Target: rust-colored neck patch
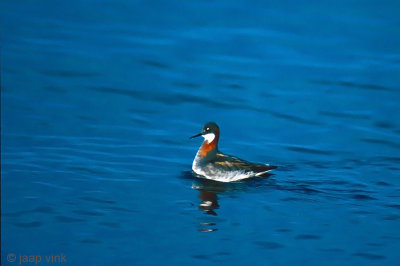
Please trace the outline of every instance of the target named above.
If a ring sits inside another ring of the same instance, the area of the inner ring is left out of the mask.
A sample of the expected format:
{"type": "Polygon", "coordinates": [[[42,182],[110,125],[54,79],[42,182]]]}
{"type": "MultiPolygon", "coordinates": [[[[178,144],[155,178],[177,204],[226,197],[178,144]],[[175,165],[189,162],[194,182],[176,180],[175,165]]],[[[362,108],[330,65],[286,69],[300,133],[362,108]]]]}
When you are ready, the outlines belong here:
{"type": "Polygon", "coordinates": [[[199,150],[201,156],[206,157],[209,152],[215,149],[216,149],[217,145],[217,138],[216,138],[210,143],[209,143],[206,141],[205,140],[199,150]]]}

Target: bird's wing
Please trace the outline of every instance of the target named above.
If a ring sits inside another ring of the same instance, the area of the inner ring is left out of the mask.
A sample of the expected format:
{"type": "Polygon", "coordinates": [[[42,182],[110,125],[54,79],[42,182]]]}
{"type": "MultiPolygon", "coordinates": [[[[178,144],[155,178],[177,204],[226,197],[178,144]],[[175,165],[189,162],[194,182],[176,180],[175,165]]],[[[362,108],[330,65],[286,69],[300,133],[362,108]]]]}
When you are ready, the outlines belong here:
{"type": "Polygon", "coordinates": [[[260,164],[248,162],[239,158],[233,156],[227,155],[218,152],[215,160],[214,163],[223,168],[227,170],[242,170],[246,172],[263,173],[264,173],[273,169],[278,168],[275,166],[273,166],[265,164],[260,164]]]}

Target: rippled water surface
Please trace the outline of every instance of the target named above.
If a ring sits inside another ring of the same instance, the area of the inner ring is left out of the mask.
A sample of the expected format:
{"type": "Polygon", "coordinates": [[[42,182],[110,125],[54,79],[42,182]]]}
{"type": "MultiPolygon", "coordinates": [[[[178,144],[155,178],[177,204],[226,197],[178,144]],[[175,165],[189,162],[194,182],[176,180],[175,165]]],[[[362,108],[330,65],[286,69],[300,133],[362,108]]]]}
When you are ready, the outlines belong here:
{"type": "Polygon", "coordinates": [[[398,265],[400,242],[400,26],[398,1],[372,2],[335,1],[333,6],[314,2],[279,1],[274,3],[238,1],[1,1],[1,228],[2,264],[14,265],[7,256],[64,254],[69,265],[181,265],[204,264],[245,265],[398,265]],[[204,123],[211,120],[217,122],[221,129],[220,150],[251,161],[269,163],[279,166],[269,178],[229,184],[200,180],[191,174],[191,164],[200,143],[200,139],[188,140],[189,136],[198,133],[204,123]]]}

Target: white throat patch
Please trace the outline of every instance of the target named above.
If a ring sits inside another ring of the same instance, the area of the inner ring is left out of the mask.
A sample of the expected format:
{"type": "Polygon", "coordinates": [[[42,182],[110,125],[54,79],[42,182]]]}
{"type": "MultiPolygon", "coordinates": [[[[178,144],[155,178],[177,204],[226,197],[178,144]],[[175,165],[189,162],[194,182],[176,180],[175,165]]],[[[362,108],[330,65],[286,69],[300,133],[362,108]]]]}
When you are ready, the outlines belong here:
{"type": "Polygon", "coordinates": [[[207,142],[210,143],[214,140],[215,136],[215,134],[213,133],[207,133],[209,134],[202,135],[207,142]]]}

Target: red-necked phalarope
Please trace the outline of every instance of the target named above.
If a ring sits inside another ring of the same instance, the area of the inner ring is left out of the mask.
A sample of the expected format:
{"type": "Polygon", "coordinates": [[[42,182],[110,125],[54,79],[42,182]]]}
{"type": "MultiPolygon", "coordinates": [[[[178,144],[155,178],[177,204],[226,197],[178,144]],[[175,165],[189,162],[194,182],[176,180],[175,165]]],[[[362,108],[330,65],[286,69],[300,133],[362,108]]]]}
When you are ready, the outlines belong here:
{"type": "Polygon", "coordinates": [[[248,162],[239,158],[223,154],[218,151],[219,129],[218,125],[213,122],[207,122],[200,133],[189,138],[194,138],[200,136],[204,136],[204,141],[198,151],[192,165],[192,169],[194,172],[202,177],[213,180],[223,182],[231,182],[253,177],[260,176],[278,167],[265,164],[259,164],[248,162]]]}

